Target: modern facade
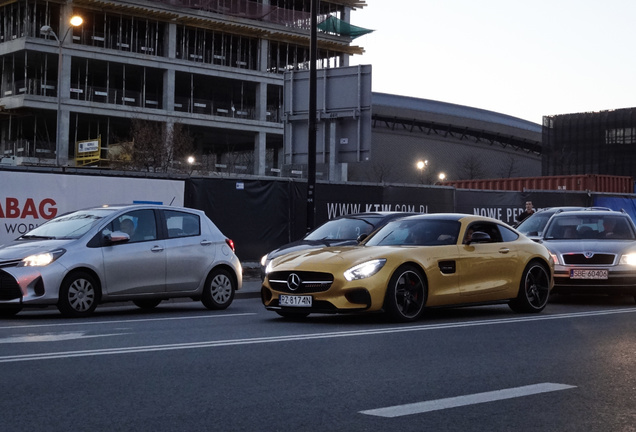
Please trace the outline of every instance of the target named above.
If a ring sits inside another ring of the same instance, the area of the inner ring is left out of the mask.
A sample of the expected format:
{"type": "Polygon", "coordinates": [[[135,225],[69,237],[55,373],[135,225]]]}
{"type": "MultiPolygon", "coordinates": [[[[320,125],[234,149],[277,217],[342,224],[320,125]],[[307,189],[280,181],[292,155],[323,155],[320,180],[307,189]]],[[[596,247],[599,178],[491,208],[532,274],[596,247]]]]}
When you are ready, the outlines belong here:
{"type": "Polygon", "coordinates": [[[548,116],[543,117],[543,145],[544,149],[542,175],[570,175],[593,174],[623,176],[633,177],[636,172],[636,108],[626,108],[613,110],[548,116]]]}
{"type": "MultiPolygon", "coordinates": [[[[291,71],[309,69],[311,0],[124,0],[18,0],[0,2],[0,155],[21,164],[68,166],[102,163],[125,150],[127,146],[140,147],[145,140],[155,147],[145,149],[148,169],[179,167],[190,153],[195,157],[197,170],[203,173],[230,172],[240,174],[269,175],[282,165],[283,133],[283,73],[291,71]],[[186,142],[187,153],[173,151],[177,142],[186,142]],[[70,24],[71,16],[81,16],[84,23],[75,27],[70,24]]],[[[334,24],[319,31],[317,47],[319,68],[347,67],[349,55],[362,54],[363,49],[352,44],[354,32],[348,24],[352,10],[366,6],[363,0],[324,0],[319,2],[318,21],[334,24]]]]}

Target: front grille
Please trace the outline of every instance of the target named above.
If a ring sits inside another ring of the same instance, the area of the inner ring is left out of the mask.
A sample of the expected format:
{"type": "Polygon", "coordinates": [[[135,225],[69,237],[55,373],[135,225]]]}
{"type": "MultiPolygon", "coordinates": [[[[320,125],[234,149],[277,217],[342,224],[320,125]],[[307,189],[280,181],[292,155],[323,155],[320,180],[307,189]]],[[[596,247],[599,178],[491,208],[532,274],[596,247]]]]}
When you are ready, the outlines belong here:
{"type": "Polygon", "coordinates": [[[280,271],[278,272],[273,272],[268,275],[268,280],[272,289],[281,292],[300,294],[322,292],[327,291],[331,286],[334,279],[332,274],[319,272],[291,271],[280,271]]]}
{"type": "Polygon", "coordinates": [[[578,253],[574,253],[570,254],[563,254],[563,260],[566,265],[613,265],[616,258],[616,254],[610,254],[596,253],[589,257],[589,258],[584,255],[586,254],[578,253]]]}
{"type": "Polygon", "coordinates": [[[18,299],[22,297],[22,293],[17,281],[9,274],[5,272],[0,270],[0,300],[9,300],[18,299]]]}

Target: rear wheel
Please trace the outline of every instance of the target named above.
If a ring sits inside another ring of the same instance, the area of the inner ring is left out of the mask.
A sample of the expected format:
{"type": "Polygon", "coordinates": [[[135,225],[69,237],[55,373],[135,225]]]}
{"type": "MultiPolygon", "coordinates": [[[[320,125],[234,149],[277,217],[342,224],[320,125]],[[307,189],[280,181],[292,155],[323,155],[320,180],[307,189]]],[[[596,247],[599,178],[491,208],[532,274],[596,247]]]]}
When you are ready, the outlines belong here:
{"type": "Polygon", "coordinates": [[[153,309],[159,305],[160,304],[162,300],[160,299],[143,299],[139,300],[134,300],[133,303],[138,307],[142,309],[153,309]]]}
{"type": "Polygon", "coordinates": [[[89,315],[94,311],[97,306],[98,300],[98,290],[97,283],[91,274],[83,271],[77,271],[66,276],[61,285],[59,293],[59,297],[57,306],[59,310],[64,316],[71,317],[84,317],[89,315]]]}
{"type": "Polygon", "coordinates": [[[201,298],[201,301],[206,308],[216,310],[225,309],[232,303],[236,289],[236,284],[235,280],[227,270],[221,269],[214,269],[209,275],[206,281],[201,298]]]}
{"type": "Polygon", "coordinates": [[[426,303],[428,291],[427,284],[419,269],[410,265],[404,265],[396,270],[390,280],[385,297],[385,309],[391,319],[401,322],[408,322],[417,320],[423,312],[426,303]]]}
{"type": "Polygon", "coordinates": [[[518,296],[509,302],[509,306],[513,311],[521,313],[537,313],[542,311],[547,304],[549,296],[550,277],[549,272],[544,264],[537,262],[531,262],[525,269],[521,279],[518,296]]]}

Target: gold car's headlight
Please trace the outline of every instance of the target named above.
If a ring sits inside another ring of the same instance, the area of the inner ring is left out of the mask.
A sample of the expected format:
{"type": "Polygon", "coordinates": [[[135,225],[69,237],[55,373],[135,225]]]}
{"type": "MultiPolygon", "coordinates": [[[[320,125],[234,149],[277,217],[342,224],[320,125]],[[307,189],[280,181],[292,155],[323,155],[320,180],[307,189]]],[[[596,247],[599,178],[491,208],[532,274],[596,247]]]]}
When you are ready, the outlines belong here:
{"type": "Polygon", "coordinates": [[[349,269],[344,272],[344,276],[347,281],[351,281],[366,278],[371,276],[378,272],[386,263],[386,259],[374,259],[355,266],[349,269]]]}
{"type": "Polygon", "coordinates": [[[63,249],[59,249],[54,251],[32,255],[25,258],[18,264],[18,267],[31,267],[44,266],[48,265],[56,260],[67,251],[63,249]]]}
{"type": "Polygon", "coordinates": [[[620,260],[620,264],[625,264],[633,266],[636,266],[636,253],[630,253],[628,254],[624,254],[622,255],[620,260]]]}

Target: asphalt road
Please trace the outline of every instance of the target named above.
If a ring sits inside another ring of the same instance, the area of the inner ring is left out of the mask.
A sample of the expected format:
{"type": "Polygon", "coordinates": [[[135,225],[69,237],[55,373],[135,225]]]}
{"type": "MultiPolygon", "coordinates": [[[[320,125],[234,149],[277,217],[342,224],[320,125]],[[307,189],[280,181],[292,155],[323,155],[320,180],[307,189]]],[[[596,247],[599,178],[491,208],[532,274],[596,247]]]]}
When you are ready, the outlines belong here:
{"type": "Polygon", "coordinates": [[[24,311],[15,318],[0,320],[0,429],[5,432],[22,431],[507,431],[627,431],[636,428],[636,305],[632,298],[584,297],[558,298],[539,315],[517,315],[503,305],[429,311],[428,316],[416,324],[391,324],[378,315],[338,316],[311,316],[303,322],[289,322],[264,309],[257,298],[238,298],[227,311],[208,311],[198,302],[167,303],[148,313],[131,305],[100,307],[90,319],[63,319],[55,309],[24,311]]]}

